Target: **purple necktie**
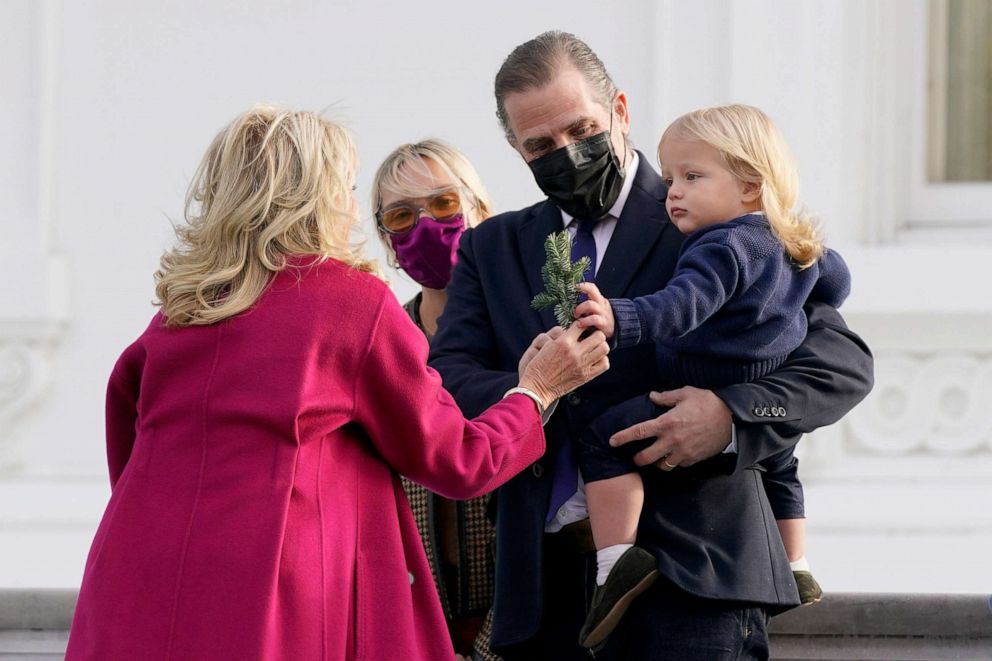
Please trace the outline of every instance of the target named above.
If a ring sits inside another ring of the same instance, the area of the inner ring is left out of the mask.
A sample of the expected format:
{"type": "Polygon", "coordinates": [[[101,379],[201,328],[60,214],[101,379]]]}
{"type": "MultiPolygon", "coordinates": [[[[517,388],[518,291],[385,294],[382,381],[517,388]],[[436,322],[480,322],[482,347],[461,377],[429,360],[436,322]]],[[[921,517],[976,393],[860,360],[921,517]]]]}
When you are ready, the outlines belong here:
{"type": "MultiPolygon", "coordinates": [[[[547,519],[548,523],[555,518],[558,509],[578,490],[578,469],[573,452],[573,443],[569,437],[565,437],[556,456],[547,519]]],[[[575,219],[576,231],[572,241],[571,258],[574,263],[583,257],[589,257],[590,263],[584,275],[585,281],[593,282],[596,268],[596,247],[592,232],[597,221],[575,219]]]]}

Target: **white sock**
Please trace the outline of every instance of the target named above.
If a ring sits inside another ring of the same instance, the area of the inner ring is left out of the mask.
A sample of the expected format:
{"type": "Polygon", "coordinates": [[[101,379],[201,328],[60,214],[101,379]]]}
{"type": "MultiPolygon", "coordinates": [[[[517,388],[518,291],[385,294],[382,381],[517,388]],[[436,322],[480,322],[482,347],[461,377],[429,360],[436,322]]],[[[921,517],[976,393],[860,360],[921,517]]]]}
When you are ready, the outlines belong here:
{"type": "Polygon", "coordinates": [[[633,544],[616,544],[604,548],[597,551],[597,573],[596,582],[599,586],[604,585],[609,573],[621,555],[627,550],[633,547],[633,544]]]}
{"type": "Polygon", "coordinates": [[[810,571],[810,566],[807,560],[805,554],[798,559],[798,560],[790,562],[790,567],[792,571],[810,571]]]}

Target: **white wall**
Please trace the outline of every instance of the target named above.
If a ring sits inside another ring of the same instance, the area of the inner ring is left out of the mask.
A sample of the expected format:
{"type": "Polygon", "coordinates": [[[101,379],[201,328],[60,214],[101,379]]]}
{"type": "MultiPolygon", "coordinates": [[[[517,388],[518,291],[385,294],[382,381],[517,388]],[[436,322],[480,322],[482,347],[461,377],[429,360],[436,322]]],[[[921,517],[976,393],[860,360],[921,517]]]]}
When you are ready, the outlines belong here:
{"type": "MultiPolygon", "coordinates": [[[[120,351],[141,332],[152,313],[152,273],[171,238],[169,219],[180,219],[185,186],[209,140],[232,117],[258,100],[328,111],[354,132],[364,161],[358,192],[364,199],[377,162],[399,143],[438,135],[463,149],[478,167],[500,210],[525,206],[540,196],[527,170],[506,144],[494,117],[492,78],[508,51],[546,28],[573,30],[596,50],[630,100],[633,139],[653,163],[656,138],[674,116],[699,105],[736,101],[758,104],[778,120],[800,161],[807,204],[824,218],[828,236],[850,261],[856,285],[845,312],[879,352],[879,389],[854,416],[802,444],[810,514],[810,556],[829,590],[987,591],[989,572],[974,561],[992,552],[992,521],[989,514],[990,413],[976,404],[973,383],[992,368],[992,299],[978,285],[977,268],[992,255],[988,241],[945,234],[921,241],[899,231],[899,179],[874,176],[892,150],[869,151],[879,123],[875,91],[884,82],[872,56],[872,11],[892,10],[887,0],[814,3],[732,0],[628,2],[623,16],[615,5],[589,0],[549,3],[382,2],[193,2],[148,3],[6,0],[0,7],[0,190],[3,194],[0,313],[0,586],[76,586],[88,544],[107,497],[102,431],[102,399],[107,374],[120,351]],[[891,209],[880,233],[869,210],[891,209]],[[940,432],[950,442],[927,445],[940,432]]],[[[409,280],[397,275],[393,286],[402,300],[415,291],[409,280]]]]}

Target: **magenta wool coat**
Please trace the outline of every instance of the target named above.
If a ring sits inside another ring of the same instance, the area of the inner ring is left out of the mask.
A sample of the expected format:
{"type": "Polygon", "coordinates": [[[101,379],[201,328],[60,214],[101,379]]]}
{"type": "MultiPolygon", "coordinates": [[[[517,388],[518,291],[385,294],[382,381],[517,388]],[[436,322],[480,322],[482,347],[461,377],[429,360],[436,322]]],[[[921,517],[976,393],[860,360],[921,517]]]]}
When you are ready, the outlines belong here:
{"type": "Polygon", "coordinates": [[[212,661],[230,659],[437,661],[454,657],[424,551],[397,472],[447,497],[466,499],[494,489],[538,458],[544,452],[544,437],[535,405],[523,395],[510,396],[474,420],[467,422],[427,361],[428,344],[382,281],[337,262],[295,257],[250,311],[214,325],[168,329],[158,314],[141,337],[124,352],[113,370],[107,396],[107,448],[112,494],[88,556],[69,641],[66,659],[212,661]]]}

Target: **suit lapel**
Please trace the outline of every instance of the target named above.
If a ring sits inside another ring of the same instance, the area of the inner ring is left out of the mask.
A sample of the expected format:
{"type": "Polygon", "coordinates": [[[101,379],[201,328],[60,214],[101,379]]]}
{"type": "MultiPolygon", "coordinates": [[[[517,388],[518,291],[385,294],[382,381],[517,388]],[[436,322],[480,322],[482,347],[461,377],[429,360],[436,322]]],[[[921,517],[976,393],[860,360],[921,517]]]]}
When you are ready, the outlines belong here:
{"type": "Polygon", "coordinates": [[[596,277],[596,284],[606,297],[622,297],[639,268],[663,233],[677,230],[669,221],[664,203],[667,191],[659,176],[652,170],[643,154],[639,154],[639,163],[634,182],[596,277]]]}
{"type": "MultiPolygon", "coordinates": [[[[532,213],[519,227],[518,245],[524,269],[530,289],[531,299],[545,289],[540,271],[546,260],[544,245],[546,239],[550,234],[563,230],[561,211],[548,200],[532,209],[532,213]]],[[[557,325],[553,310],[549,308],[534,313],[539,314],[545,330],[557,325]]]]}

